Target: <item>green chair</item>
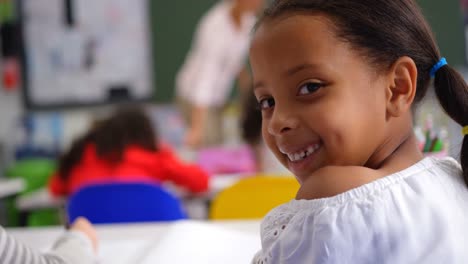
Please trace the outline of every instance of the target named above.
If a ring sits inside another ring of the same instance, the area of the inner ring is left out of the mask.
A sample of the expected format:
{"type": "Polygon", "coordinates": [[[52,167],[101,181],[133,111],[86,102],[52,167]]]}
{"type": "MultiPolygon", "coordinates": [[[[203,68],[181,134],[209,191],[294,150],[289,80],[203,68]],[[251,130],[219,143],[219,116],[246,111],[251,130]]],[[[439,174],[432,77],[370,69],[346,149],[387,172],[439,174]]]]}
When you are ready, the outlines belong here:
{"type": "MultiPolygon", "coordinates": [[[[46,187],[50,176],[56,171],[57,166],[55,160],[40,158],[30,158],[18,161],[7,168],[4,175],[9,178],[14,178],[21,177],[26,182],[26,188],[19,195],[24,195],[46,187]]],[[[15,205],[15,199],[9,199],[7,202],[8,222],[8,226],[18,226],[22,224],[26,224],[28,226],[39,226],[56,225],[60,224],[60,214],[58,209],[41,209],[33,211],[29,213],[27,219],[24,219],[26,223],[21,223],[20,215],[15,205]]]]}

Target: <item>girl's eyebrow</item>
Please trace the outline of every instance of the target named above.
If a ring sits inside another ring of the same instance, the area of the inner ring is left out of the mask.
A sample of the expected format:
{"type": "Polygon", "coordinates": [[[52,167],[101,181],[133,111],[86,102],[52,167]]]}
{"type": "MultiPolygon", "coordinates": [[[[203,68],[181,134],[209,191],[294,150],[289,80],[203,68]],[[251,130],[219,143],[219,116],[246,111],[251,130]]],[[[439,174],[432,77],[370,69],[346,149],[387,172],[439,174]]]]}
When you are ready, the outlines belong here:
{"type": "Polygon", "coordinates": [[[257,81],[259,82],[255,82],[253,88],[254,91],[259,88],[264,86],[264,83],[261,81],[257,81]]]}
{"type": "MultiPolygon", "coordinates": [[[[320,67],[320,65],[319,64],[311,63],[300,63],[302,64],[298,64],[298,65],[286,70],[283,76],[287,77],[306,69],[316,69],[320,67]]],[[[261,81],[257,81],[259,82],[254,82],[253,90],[255,90],[265,85],[264,84],[262,81],[261,81]]]]}
{"type": "Polygon", "coordinates": [[[319,68],[319,66],[318,64],[310,63],[302,63],[287,70],[284,75],[289,76],[301,71],[305,69],[314,68],[319,68]]]}

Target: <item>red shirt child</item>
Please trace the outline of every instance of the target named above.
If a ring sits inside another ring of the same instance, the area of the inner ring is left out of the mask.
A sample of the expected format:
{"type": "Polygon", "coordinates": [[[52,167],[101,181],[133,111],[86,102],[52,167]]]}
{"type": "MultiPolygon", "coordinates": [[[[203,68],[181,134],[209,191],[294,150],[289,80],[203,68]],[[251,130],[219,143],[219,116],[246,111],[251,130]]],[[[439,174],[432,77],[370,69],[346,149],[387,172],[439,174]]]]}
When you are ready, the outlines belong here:
{"type": "Polygon", "coordinates": [[[49,190],[55,196],[66,196],[76,191],[81,187],[89,184],[113,181],[141,181],[158,182],[169,181],[192,192],[203,192],[207,190],[208,186],[208,175],[199,166],[185,163],[179,160],[167,146],[154,152],[143,149],[136,146],[131,146],[125,149],[122,160],[116,164],[111,164],[97,155],[95,146],[92,144],[87,145],[83,154],[81,162],[72,169],[67,180],[63,180],[58,173],[53,175],[49,183],[49,190]]]}
{"type": "Polygon", "coordinates": [[[169,148],[158,143],[156,139],[156,133],[153,129],[150,121],[146,115],[141,109],[127,108],[118,111],[108,118],[95,123],[95,125],[86,135],[74,142],[70,150],[61,158],[58,172],[49,180],[49,191],[56,196],[67,196],[75,192],[83,186],[95,183],[122,181],[142,181],[157,182],[170,181],[192,192],[205,192],[208,187],[208,175],[200,167],[182,162],[169,148]]]}

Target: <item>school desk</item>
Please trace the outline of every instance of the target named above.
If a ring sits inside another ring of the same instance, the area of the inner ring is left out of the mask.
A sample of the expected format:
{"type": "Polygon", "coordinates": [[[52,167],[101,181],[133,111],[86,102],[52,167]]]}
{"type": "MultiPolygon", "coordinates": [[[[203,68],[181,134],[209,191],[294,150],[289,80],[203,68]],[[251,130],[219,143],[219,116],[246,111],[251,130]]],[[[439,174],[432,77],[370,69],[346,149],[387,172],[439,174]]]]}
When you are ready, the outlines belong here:
{"type": "MultiPolygon", "coordinates": [[[[183,220],[182,221],[170,222],[129,224],[95,225],[100,243],[99,254],[100,264],[148,264],[152,263],[165,264],[201,264],[222,263],[227,264],[250,263],[253,256],[261,247],[260,238],[260,221],[207,221],[183,220]]],[[[53,242],[63,231],[63,227],[50,227],[46,228],[7,228],[7,232],[18,240],[35,249],[43,251],[49,249],[53,242]]]]}
{"type": "Polygon", "coordinates": [[[0,179],[0,198],[4,198],[9,196],[13,196],[20,193],[20,192],[24,190],[25,186],[25,182],[21,179],[18,178],[14,179],[0,179]]]}

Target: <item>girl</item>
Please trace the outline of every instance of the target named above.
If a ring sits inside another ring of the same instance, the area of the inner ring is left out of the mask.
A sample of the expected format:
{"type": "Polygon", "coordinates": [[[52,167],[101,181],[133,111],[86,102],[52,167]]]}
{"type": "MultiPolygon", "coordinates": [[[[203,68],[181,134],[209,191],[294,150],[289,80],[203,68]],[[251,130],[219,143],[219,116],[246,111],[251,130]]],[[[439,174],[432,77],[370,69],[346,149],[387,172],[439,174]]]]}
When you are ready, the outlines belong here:
{"type": "Polygon", "coordinates": [[[439,101],[447,113],[462,126],[468,125],[468,90],[463,78],[442,59],[433,36],[417,5],[411,0],[277,0],[266,10],[257,27],[252,44],[250,57],[254,79],[254,92],[262,111],[262,133],[266,143],[280,161],[295,175],[301,186],[296,199],[271,211],[262,222],[262,250],[255,256],[254,263],[468,263],[467,243],[468,191],[465,183],[468,179],[468,140],[464,139],[461,157],[462,167],[453,159],[422,158],[412,127],[412,108],[424,97],[432,77],[439,101]]]}
{"type": "Polygon", "coordinates": [[[49,183],[49,189],[53,195],[64,196],[73,193],[85,185],[99,182],[114,181],[170,181],[193,192],[202,192],[208,189],[208,175],[198,166],[184,163],[177,158],[168,147],[162,146],[157,139],[150,120],[140,108],[124,108],[118,110],[110,117],[100,121],[85,135],[74,143],[69,151],[60,160],[58,173],[53,176],[49,183]]]}

